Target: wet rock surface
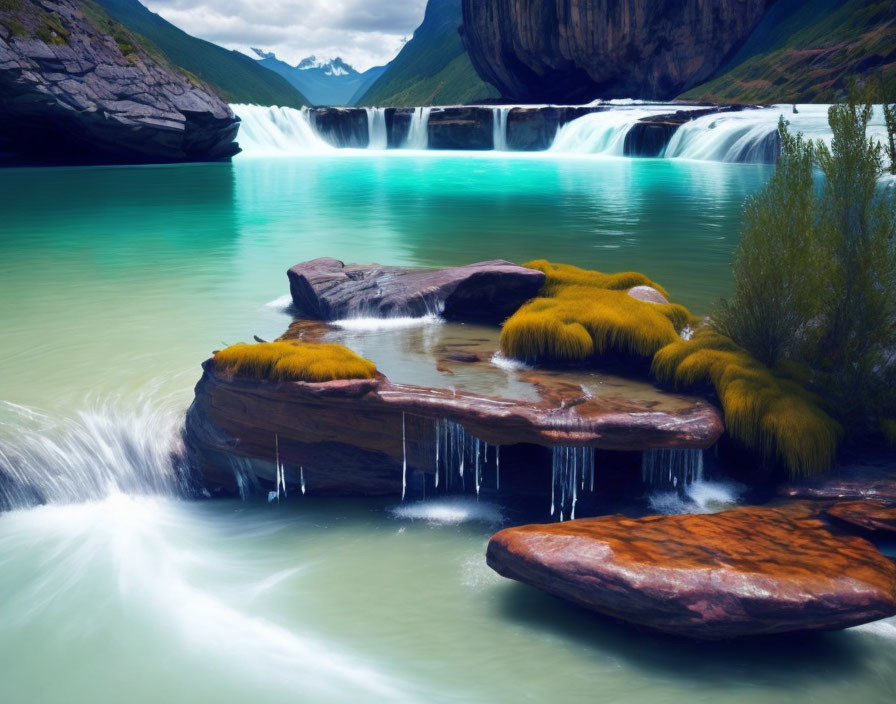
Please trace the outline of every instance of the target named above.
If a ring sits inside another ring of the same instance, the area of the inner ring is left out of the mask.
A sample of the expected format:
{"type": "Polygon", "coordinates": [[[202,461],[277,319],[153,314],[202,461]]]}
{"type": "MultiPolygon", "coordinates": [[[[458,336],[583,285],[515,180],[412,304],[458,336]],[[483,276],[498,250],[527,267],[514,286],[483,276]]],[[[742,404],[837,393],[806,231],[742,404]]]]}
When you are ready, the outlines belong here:
{"type": "Polygon", "coordinates": [[[883,460],[871,462],[859,462],[842,467],[831,474],[781,486],[778,493],[782,497],[802,499],[857,501],[867,499],[879,501],[891,506],[896,506],[896,460],[883,460]]]}
{"type": "Polygon", "coordinates": [[[588,0],[572,3],[559,0],[537,0],[509,3],[504,0],[463,0],[463,25],[461,33],[472,62],[483,79],[493,84],[505,99],[523,102],[585,103],[596,98],[627,98],[670,99],[708,79],[749,35],[762,18],[768,4],[765,0],[716,0],[710,10],[702,0],[588,0]]]}
{"type": "Polygon", "coordinates": [[[234,141],[239,124],[227,104],[204,85],[171,65],[129,34],[110,36],[111,26],[98,25],[73,1],[44,2],[22,0],[15,9],[0,8],[0,163],[153,163],[228,159],[240,150],[234,141]]]}
{"type": "Polygon", "coordinates": [[[643,627],[698,639],[713,640],[801,631],[840,629],[896,615],[896,566],[865,539],[833,535],[818,519],[768,508],[750,507],[709,515],[656,516],[639,519],[611,516],[547,525],[531,525],[502,530],[491,539],[487,552],[488,564],[499,573],[599,613],[643,627]]]}
{"type": "Polygon", "coordinates": [[[866,500],[864,501],[839,502],[824,511],[827,516],[869,533],[896,535],[896,505],[890,505],[880,501],[866,500]]]}
{"type": "Polygon", "coordinates": [[[543,273],[500,260],[479,263],[467,266],[436,270],[414,269],[376,265],[347,265],[336,259],[319,259],[293,266],[288,273],[293,305],[299,316],[316,320],[336,320],[356,316],[386,317],[405,316],[417,317],[440,311],[446,319],[500,323],[538,292],[546,279],[543,273]]]}

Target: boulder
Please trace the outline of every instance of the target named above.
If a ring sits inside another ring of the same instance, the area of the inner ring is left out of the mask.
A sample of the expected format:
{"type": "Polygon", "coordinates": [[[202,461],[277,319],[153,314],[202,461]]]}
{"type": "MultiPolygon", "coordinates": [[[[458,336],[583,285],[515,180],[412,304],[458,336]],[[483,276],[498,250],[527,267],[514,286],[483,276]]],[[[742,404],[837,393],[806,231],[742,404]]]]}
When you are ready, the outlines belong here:
{"type": "Polygon", "coordinates": [[[865,539],[832,535],[816,518],[803,518],[769,508],[748,507],[710,515],[655,516],[638,519],[610,516],[549,525],[531,525],[502,530],[491,539],[487,551],[487,563],[499,574],[533,586],[594,611],[645,628],[705,640],[806,631],[842,629],[896,615],[896,566],[865,539]]]}
{"type": "Polygon", "coordinates": [[[366,148],[369,142],[368,121],[366,111],[362,109],[333,107],[310,108],[309,113],[318,134],[331,145],[338,148],[366,148]]]}
{"type": "Polygon", "coordinates": [[[505,0],[463,0],[462,38],[475,68],[483,79],[495,86],[505,99],[529,103],[583,103],[598,98],[623,98],[670,99],[709,79],[759,24],[768,5],[767,0],[715,0],[710,6],[703,0],[533,0],[509,3],[505,0]]]}
{"type": "Polygon", "coordinates": [[[870,533],[889,534],[896,535],[896,506],[890,505],[880,501],[865,500],[859,501],[838,502],[824,512],[827,516],[870,533]]]}
{"type": "Polygon", "coordinates": [[[294,309],[303,317],[316,320],[334,320],[360,316],[383,317],[418,316],[439,311],[446,319],[500,323],[538,292],[546,280],[543,273],[501,260],[497,260],[441,270],[417,269],[376,265],[346,265],[340,260],[325,258],[302,263],[291,268],[288,273],[294,309]]]}
{"type": "Polygon", "coordinates": [[[0,161],[13,164],[141,163],[226,160],[240,150],[234,141],[239,124],[228,105],[205,84],[165,61],[151,44],[115,24],[98,23],[95,12],[85,13],[74,0],[60,0],[51,3],[22,0],[0,9],[0,80],[0,161]]]}

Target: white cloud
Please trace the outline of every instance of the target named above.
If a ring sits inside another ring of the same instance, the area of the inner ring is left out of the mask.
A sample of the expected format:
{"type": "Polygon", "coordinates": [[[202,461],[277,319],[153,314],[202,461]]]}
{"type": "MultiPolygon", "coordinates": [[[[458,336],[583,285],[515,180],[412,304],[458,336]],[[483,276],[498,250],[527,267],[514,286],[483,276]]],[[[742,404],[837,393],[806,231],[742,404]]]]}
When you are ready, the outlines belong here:
{"type": "Polygon", "coordinates": [[[188,33],[230,48],[250,54],[252,46],[276,53],[278,57],[293,64],[312,54],[324,59],[339,56],[360,70],[387,63],[399,52],[404,38],[410,37],[423,18],[427,0],[142,0],[146,6],[188,33]]]}

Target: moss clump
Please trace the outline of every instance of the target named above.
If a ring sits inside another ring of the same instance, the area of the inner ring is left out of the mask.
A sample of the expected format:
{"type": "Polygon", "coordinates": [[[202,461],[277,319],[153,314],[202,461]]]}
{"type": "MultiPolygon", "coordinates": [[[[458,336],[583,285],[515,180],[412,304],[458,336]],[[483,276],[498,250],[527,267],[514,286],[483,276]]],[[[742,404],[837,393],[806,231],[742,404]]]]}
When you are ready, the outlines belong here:
{"type": "Polygon", "coordinates": [[[277,341],[279,342],[234,345],[216,353],[213,360],[216,369],[230,372],[249,378],[261,380],[323,382],[341,379],[369,379],[375,377],[377,370],[374,364],[341,345],[304,343],[299,341],[277,341]]]}
{"type": "Polygon", "coordinates": [[[778,376],[725,336],[708,330],[700,330],[689,340],[680,340],[663,348],[654,357],[652,371],[660,381],[681,388],[709,385],[713,387],[723,407],[726,428],[730,435],[745,446],[757,451],[767,460],[781,462],[794,477],[821,473],[833,467],[843,428],[821,407],[822,400],[794,381],[778,376]]]}
{"type": "Polygon", "coordinates": [[[896,419],[884,418],[881,421],[881,430],[886,440],[891,446],[896,447],[896,419]]]}
{"type": "Polygon", "coordinates": [[[524,265],[545,272],[547,279],[540,296],[522,307],[506,321],[502,331],[500,343],[503,354],[531,362],[584,362],[596,356],[619,354],[629,357],[649,359],[660,349],[678,339],[679,332],[693,320],[693,316],[681,305],[648,303],[629,296],[627,291],[634,286],[651,286],[666,296],[664,290],[645,276],[634,272],[608,274],[540,260],[524,265]]]}

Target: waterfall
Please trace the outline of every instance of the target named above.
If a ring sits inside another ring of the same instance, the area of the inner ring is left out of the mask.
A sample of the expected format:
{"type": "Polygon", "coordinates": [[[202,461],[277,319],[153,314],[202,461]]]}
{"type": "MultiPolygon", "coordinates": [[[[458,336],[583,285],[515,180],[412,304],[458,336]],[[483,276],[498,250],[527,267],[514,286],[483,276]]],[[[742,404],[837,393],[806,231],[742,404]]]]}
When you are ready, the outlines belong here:
{"type": "Polygon", "coordinates": [[[746,111],[705,116],[686,123],[676,130],[665,151],[666,158],[672,158],[742,163],[776,163],[780,145],[777,127],[779,112],[772,110],[744,110],[746,111]]]}
{"type": "Polygon", "coordinates": [[[434,484],[437,489],[442,484],[443,491],[474,491],[478,496],[485,482],[486,469],[489,465],[490,450],[495,450],[491,454],[494,459],[495,473],[494,487],[498,489],[499,479],[499,447],[490,445],[481,439],[471,435],[458,423],[442,419],[436,426],[435,449],[435,475],[434,484]],[[444,478],[444,482],[440,478],[440,472],[444,478]]]}
{"type": "Polygon", "coordinates": [[[408,134],[402,147],[408,149],[426,150],[429,144],[428,127],[432,108],[428,107],[416,107],[412,116],[408,134]]]}
{"type": "Polygon", "coordinates": [[[179,414],[162,412],[148,402],[130,411],[121,411],[108,406],[80,413],[72,418],[58,419],[5,402],[0,404],[0,509],[14,509],[43,504],[67,504],[102,499],[114,493],[188,496],[192,491],[184,463],[180,459],[182,451],[178,429],[182,420],[179,414]]]}
{"type": "Polygon", "coordinates": [[[365,108],[367,115],[369,140],[368,145],[368,149],[375,150],[386,150],[388,146],[388,135],[386,121],[386,108],[365,108]]]}
{"type": "Polygon", "coordinates": [[[575,509],[580,493],[586,491],[593,492],[595,468],[594,449],[589,447],[554,446],[552,450],[552,483],[551,516],[559,514],[559,521],[564,521],[566,516],[575,520],[575,509]]]}
{"type": "Polygon", "coordinates": [[[642,453],[642,481],[651,488],[662,488],[683,489],[690,485],[703,479],[704,469],[703,450],[695,449],[668,449],[648,449],[642,453]]]}
{"type": "Polygon", "coordinates": [[[281,107],[270,107],[237,104],[231,106],[234,113],[241,118],[241,122],[237,139],[241,148],[243,156],[266,156],[289,155],[331,151],[333,148],[319,136],[314,127],[308,111],[281,107]]]}
{"type": "Polygon", "coordinates": [[[513,106],[501,106],[493,108],[493,142],[495,151],[508,151],[508,119],[513,106]]]}
{"type": "Polygon", "coordinates": [[[581,154],[596,154],[612,156],[623,156],[626,135],[639,120],[645,117],[669,112],[671,108],[665,105],[664,109],[635,107],[629,108],[617,108],[593,113],[580,117],[562,126],[558,131],[550,150],[551,152],[581,154]]]}

